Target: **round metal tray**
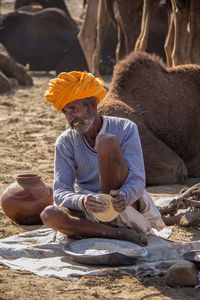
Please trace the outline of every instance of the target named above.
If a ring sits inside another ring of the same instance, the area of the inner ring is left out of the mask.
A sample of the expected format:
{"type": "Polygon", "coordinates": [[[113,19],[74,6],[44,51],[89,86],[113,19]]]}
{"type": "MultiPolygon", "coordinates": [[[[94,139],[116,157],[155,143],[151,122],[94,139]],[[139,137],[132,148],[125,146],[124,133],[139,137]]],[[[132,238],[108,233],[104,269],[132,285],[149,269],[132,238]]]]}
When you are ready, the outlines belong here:
{"type": "Polygon", "coordinates": [[[200,268],[200,251],[198,250],[192,250],[194,251],[188,252],[183,254],[183,258],[186,260],[190,261],[196,264],[197,267],[200,268]]]}
{"type": "Polygon", "coordinates": [[[148,253],[147,249],[131,242],[112,239],[91,238],[89,239],[83,239],[73,242],[66,244],[63,249],[65,253],[69,256],[75,261],[79,263],[85,264],[100,265],[113,266],[132,265],[136,263],[140,259],[144,258],[148,253]],[[109,253],[101,254],[84,254],[84,252],[91,249],[102,250],[109,250],[109,253]],[[138,254],[123,253],[123,249],[137,249],[138,254]],[[117,246],[117,251],[115,250],[117,246]],[[112,250],[113,247],[113,252],[112,250]]]}

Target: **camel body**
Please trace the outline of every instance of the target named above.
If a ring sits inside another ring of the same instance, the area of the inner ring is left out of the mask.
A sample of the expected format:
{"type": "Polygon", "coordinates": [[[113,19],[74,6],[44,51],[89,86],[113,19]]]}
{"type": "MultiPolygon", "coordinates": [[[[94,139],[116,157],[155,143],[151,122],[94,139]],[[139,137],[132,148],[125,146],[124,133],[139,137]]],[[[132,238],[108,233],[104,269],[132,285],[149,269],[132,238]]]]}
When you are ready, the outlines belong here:
{"type": "Polygon", "coordinates": [[[200,122],[199,118],[200,108],[200,66],[196,65],[184,65],[171,68],[166,67],[159,57],[142,52],[133,52],[126,58],[118,63],[115,68],[110,89],[106,97],[99,106],[99,112],[102,114],[129,118],[137,124],[140,133],[146,170],[147,184],[162,184],[185,183],[187,176],[200,177],[200,122]]]}

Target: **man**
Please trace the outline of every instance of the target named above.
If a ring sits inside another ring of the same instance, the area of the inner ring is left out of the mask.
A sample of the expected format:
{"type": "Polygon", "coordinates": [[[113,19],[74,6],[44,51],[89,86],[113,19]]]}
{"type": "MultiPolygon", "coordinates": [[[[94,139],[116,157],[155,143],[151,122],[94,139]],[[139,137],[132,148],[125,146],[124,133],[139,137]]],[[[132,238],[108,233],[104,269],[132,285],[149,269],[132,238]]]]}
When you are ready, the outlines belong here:
{"type": "Polygon", "coordinates": [[[45,225],[65,234],[86,237],[100,237],[127,240],[143,246],[147,245],[147,238],[145,234],[151,230],[152,226],[159,229],[164,227],[160,214],[149,195],[145,190],[145,175],[143,158],[140,140],[136,124],[127,119],[104,116],[100,116],[97,112],[97,104],[105,97],[106,93],[102,79],[96,78],[91,74],[86,72],[72,72],[68,73],[62,73],[50,81],[50,88],[45,95],[46,99],[54,105],[57,110],[63,112],[70,127],[57,138],[55,152],[54,197],[56,205],[47,207],[41,214],[42,221],[45,225]],[[96,196],[100,193],[111,194],[113,207],[120,214],[114,221],[106,223],[96,221],[92,213],[105,211],[107,207],[105,202],[99,202],[96,196]]]}

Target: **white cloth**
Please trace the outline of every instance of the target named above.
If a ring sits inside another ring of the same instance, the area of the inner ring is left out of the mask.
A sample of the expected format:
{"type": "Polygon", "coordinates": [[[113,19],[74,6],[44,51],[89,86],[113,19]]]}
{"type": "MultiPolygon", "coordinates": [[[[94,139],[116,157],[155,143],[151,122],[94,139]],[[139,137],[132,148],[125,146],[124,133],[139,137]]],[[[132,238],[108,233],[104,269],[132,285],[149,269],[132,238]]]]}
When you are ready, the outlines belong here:
{"type": "MultiPolygon", "coordinates": [[[[5,238],[0,240],[0,264],[4,265],[16,270],[25,270],[41,276],[52,277],[68,280],[72,279],[72,276],[93,275],[106,275],[108,270],[110,273],[111,267],[107,268],[104,266],[96,266],[82,265],[72,261],[63,251],[63,247],[68,241],[59,234],[55,240],[55,233],[54,231],[43,226],[40,229],[27,232],[17,235],[5,238]]],[[[194,250],[200,250],[200,241],[188,243],[175,243],[149,234],[149,245],[147,246],[148,256],[143,261],[139,261],[131,266],[116,268],[114,269],[118,272],[121,270],[136,270],[152,276],[162,274],[167,270],[167,268],[181,258],[183,253],[194,250]]]]}
{"type": "Polygon", "coordinates": [[[165,225],[161,218],[161,215],[148,192],[145,189],[144,192],[142,196],[139,200],[140,212],[139,212],[134,208],[131,205],[127,206],[125,210],[118,215],[118,217],[110,224],[116,225],[120,227],[126,227],[138,229],[142,231],[144,233],[150,233],[151,229],[154,228],[159,231],[165,227],[165,225]]]}

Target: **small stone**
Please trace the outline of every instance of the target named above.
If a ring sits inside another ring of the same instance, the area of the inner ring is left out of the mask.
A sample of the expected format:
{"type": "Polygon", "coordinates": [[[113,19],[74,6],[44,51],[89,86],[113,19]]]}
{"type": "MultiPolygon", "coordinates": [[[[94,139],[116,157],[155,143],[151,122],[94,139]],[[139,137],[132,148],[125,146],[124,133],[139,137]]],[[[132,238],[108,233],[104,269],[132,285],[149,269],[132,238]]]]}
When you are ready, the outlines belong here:
{"type": "Polygon", "coordinates": [[[91,295],[97,298],[98,298],[98,294],[96,290],[95,293],[94,291],[91,295]]]}
{"type": "Polygon", "coordinates": [[[167,284],[173,287],[178,286],[194,286],[198,284],[198,273],[197,268],[195,264],[189,261],[184,260],[180,260],[169,268],[165,277],[167,284]]]}

